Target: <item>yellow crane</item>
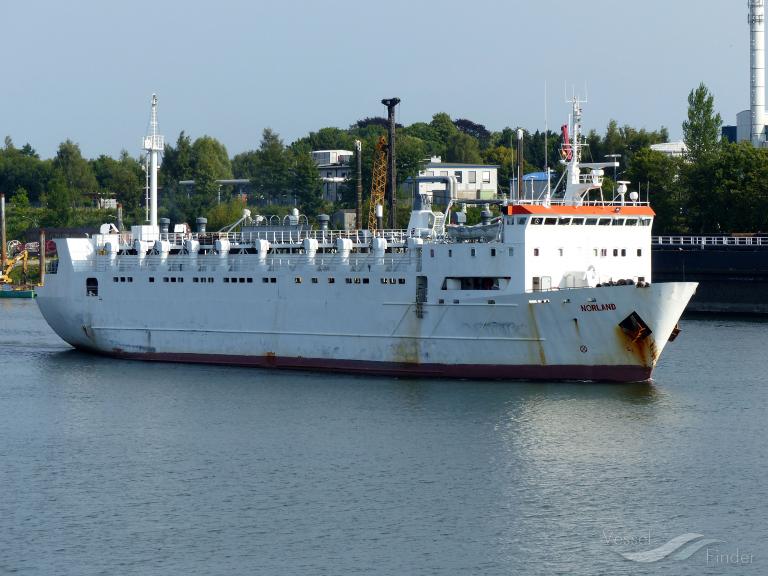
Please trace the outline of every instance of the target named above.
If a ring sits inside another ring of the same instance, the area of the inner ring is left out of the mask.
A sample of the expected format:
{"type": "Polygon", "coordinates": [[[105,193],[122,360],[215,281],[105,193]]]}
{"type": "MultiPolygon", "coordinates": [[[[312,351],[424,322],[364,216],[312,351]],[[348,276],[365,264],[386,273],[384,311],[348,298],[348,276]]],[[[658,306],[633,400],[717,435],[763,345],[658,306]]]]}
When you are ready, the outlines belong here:
{"type": "Polygon", "coordinates": [[[12,284],[12,280],[10,274],[19,262],[22,262],[23,268],[23,276],[25,283],[28,270],[28,250],[24,250],[6,262],[5,268],[0,271],[0,284],[12,284]]]}
{"type": "Polygon", "coordinates": [[[385,137],[382,135],[376,145],[372,173],[372,179],[369,211],[368,228],[374,235],[377,229],[376,212],[376,205],[383,205],[386,187],[387,173],[387,142],[385,137]]]}

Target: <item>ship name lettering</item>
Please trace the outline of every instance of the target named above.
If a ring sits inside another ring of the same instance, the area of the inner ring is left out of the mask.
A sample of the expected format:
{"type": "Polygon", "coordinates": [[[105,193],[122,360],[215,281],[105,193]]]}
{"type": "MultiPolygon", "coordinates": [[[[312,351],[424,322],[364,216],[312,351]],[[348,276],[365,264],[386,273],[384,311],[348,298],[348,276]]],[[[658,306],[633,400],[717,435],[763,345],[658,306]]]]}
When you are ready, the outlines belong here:
{"type": "Polygon", "coordinates": [[[581,311],[588,312],[609,311],[616,310],[616,305],[613,303],[603,303],[599,304],[581,304],[581,311]]]}

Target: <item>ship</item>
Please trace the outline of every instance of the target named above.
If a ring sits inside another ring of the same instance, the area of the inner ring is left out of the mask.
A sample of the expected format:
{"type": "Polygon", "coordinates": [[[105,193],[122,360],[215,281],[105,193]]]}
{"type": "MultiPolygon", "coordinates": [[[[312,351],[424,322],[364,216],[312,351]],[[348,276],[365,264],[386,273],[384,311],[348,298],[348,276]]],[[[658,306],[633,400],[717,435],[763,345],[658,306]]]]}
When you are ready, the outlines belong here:
{"type": "Polygon", "coordinates": [[[143,139],[150,163],[149,224],[132,226],[129,234],[107,223],[93,237],[56,239],[57,258],[49,260],[37,301],[44,318],[61,338],[78,350],[124,359],[217,364],[408,377],[635,382],[649,380],[666,344],[677,336],[679,319],[697,286],[695,282],[652,282],[651,269],[652,208],[623,184],[608,199],[602,190],[604,168],[617,166],[615,162],[583,163],[582,102],[574,98],[561,152],[562,182],[537,194],[513,194],[494,201],[498,215],[475,226],[451,224],[451,214],[466,201],[455,199],[452,178],[446,178],[445,203],[438,210],[434,191],[417,190],[407,229],[337,230],[288,222],[284,227],[245,213],[240,226],[218,232],[157,225],[157,170],[164,139],[157,132],[157,97],[152,98],[150,134],[143,139]]]}

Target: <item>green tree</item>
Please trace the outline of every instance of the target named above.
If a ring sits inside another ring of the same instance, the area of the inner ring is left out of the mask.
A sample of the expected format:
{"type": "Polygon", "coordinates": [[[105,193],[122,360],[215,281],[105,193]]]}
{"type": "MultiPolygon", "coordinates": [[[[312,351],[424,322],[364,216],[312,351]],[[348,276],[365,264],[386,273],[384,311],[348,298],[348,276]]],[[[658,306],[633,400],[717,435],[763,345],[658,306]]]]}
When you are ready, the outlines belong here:
{"type": "Polygon", "coordinates": [[[68,196],[73,208],[84,203],[88,197],[96,197],[98,190],[98,183],[89,162],[82,156],[79,146],[68,139],[60,144],[56,156],[53,160],[53,168],[56,178],[60,179],[68,190],[68,196]]]}
{"type": "Polygon", "coordinates": [[[51,181],[47,192],[44,197],[45,209],[41,224],[47,227],[65,227],[71,224],[74,211],[71,198],[70,189],[61,173],[56,173],[51,181]]]}
{"type": "Polygon", "coordinates": [[[164,188],[175,186],[181,180],[189,180],[193,178],[193,155],[191,138],[182,130],[177,138],[176,147],[166,144],[163,154],[163,158],[160,170],[160,180],[164,188]]]}
{"type": "Polygon", "coordinates": [[[299,209],[304,213],[311,216],[317,215],[324,207],[321,194],[322,190],[322,183],[315,163],[308,152],[293,154],[292,179],[291,186],[299,203],[299,209]]]}
{"type": "Polygon", "coordinates": [[[465,133],[458,131],[450,136],[447,142],[446,156],[445,161],[449,162],[470,163],[478,163],[482,162],[478,140],[465,133]]]}
{"type": "Polygon", "coordinates": [[[448,114],[443,112],[441,112],[433,115],[430,126],[436,134],[439,142],[442,142],[447,147],[449,142],[453,136],[457,135],[459,131],[448,114]]]}
{"type": "Polygon", "coordinates": [[[207,213],[208,225],[208,230],[219,230],[236,222],[242,217],[245,206],[244,200],[238,196],[227,201],[212,207],[207,213]]]}
{"type": "Polygon", "coordinates": [[[657,215],[654,221],[654,233],[661,234],[681,233],[687,231],[688,225],[686,218],[686,210],[687,196],[680,180],[680,174],[682,166],[680,160],[646,147],[634,154],[626,172],[626,178],[632,182],[632,187],[650,190],[650,201],[657,215]]]}
{"type": "Polygon", "coordinates": [[[688,158],[694,163],[701,161],[707,156],[713,154],[717,150],[722,121],[720,114],[714,111],[714,98],[702,82],[698,87],[690,92],[688,98],[688,105],[687,120],[682,123],[684,141],[688,149],[687,154],[688,158]]]}
{"type": "Polygon", "coordinates": [[[292,160],[290,151],[286,149],[278,134],[269,128],[265,128],[255,162],[255,172],[251,178],[253,190],[264,202],[274,199],[285,201],[292,190],[292,160]]]}
{"type": "Polygon", "coordinates": [[[320,128],[317,132],[312,132],[306,137],[299,139],[291,145],[292,150],[298,144],[305,144],[311,150],[334,150],[338,149],[349,150],[354,150],[354,138],[348,131],[333,127],[320,128]]]}
{"type": "Polygon", "coordinates": [[[142,199],[145,183],[143,168],[138,161],[130,157],[127,151],[123,150],[118,161],[103,154],[92,162],[93,170],[100,187],[102,196],[109,198],[114,197],[124,208],[127,214],[136,215],[140,213],[142,199]]]}
{"type": "Polygon", "coordinates": [[[222,179],[232,179],[231,163],[225,147],[217,140],[209,136],[202,136],[194,141],[192,148],[192,174],[195,182],[194,187],[194,198],[200,213],[206,213],[210,207],[214,205],[218,199],[220,185],[215,181],[222,179]]]}

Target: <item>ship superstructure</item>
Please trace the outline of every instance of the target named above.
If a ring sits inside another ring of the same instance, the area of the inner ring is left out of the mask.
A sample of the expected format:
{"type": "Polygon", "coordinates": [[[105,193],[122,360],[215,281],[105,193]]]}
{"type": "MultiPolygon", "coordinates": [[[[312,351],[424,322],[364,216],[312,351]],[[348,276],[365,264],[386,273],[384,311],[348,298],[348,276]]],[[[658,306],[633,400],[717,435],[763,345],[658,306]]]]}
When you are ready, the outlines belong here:
{"type": "MultiPolygon", "coordinates": [[[[614,163],[582,163],[581,102],[573,101],[572,136],[563,146],[563,186],[540,195],[498,201],[500,215],[477,226],[447,225],[454,202],[441,211],[434,210],[431,192],[417,197],[407,230],[337,231],[300,225],[276,227],[265,221],[240,226],[240,232],[169,232],[156,226],[156,184],[152,184],[153,221],[123,234],[106,224],[94,238],[57,240],[58,261],[52,263],[37,299],[43,315],[57,333],[76,348],[126,358],[247,365],[384,374],[480,378],[637,381],[648,379],[666,342],[677,334],[676,324],[697,285],[693,283],[651,283],[651,207],[621,185],[611,199],[602,198],[603,169],[614,163]]],[[[445,180],[450,200],[451,180],[445,180]]]]}

